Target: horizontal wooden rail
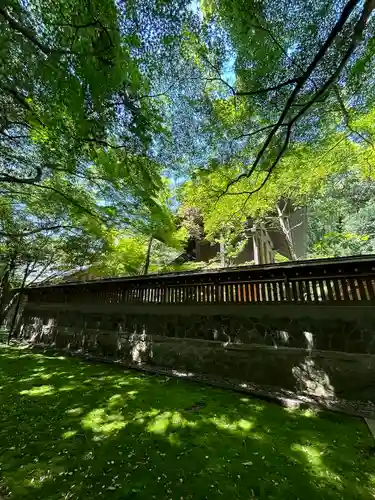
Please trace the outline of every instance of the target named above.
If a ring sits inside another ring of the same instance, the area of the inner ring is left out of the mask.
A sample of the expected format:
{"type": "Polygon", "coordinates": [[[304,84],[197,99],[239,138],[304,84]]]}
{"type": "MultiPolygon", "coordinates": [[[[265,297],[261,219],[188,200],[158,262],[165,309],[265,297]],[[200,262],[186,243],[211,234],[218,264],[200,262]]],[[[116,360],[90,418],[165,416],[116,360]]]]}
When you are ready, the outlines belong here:
{"type": "Polygon", "coordinates": [[[375,301],[375,255],[356,258],[332,259],[260,266],[253,266],[205,272],[180,273],[76,282],[32,287],[26,290],[29,303],[107,304],[135,303],[140,304],[246,304],[265,303],[269,304],[292,303],[320,303],[345,302],[349,304],[361,301],[375,301]]]}

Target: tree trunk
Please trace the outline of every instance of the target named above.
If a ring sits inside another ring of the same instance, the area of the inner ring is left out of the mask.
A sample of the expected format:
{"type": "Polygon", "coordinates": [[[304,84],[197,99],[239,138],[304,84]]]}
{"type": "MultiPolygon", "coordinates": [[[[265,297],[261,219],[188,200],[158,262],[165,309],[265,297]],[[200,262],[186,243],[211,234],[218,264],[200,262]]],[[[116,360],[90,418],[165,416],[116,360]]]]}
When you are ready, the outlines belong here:
{"type": "Polygon", "coordinates": [[[21,302],[21,300],[23,296],[23,292],[25,288],[26,281],[28,274],[30,266],[30,263],[27,263],[25,270],[23,279],[22,284],[18,293],[17,301],[9,330],[8,339],[8,343],[9,345],[12,335],[13,337],[13,332],[16,322],[21,302]]]}
{"type": "Polygon", "coordinates": [[[292,260],[297,260],[297,256],[295,251],[294,244],[292,236],[292,232],[290,226],[289,216],[285,214],[288,202],[284,202],[283,208],[281,208],[279,202],[277,202],[276,205],[280,226],[284,235],[289,249],[290,255],[292,260]]]}
{"type": "Polygon", "coordinates": [[[152,235],[149,240],[146,256],[144,268],[144,275],[147,275],[148,273],[150,262],[153,239],[152,235]]]}
{"type": "Polygon", "coordinates": [[[0,283],[0,325],[4,324],[6,314],[5,313],[7,304],[10,298],[10,280],[15,267],[15,259],[11,259],[8,264],[7,268],[2,277],[0,283]]]}

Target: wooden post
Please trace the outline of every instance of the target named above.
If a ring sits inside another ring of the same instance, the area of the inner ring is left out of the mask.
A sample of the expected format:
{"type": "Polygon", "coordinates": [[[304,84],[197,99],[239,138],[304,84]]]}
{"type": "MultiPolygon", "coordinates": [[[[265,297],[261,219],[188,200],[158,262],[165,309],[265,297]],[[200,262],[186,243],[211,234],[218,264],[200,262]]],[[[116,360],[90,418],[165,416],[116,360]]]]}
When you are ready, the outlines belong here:
{"type": "Polygon", "coordinates": [[[220,264],[223,269],[225,266],[225,245],[223,233],[221,231],[220,238],[220,264]]]}
{"type": "Polygon", "coordinates": [[[255,265],[261,264],[260,263],[259,248],[258,244],[258,240],[257,229],[255,225],[252,228],[253,248],[254,261],[255,265]]]}

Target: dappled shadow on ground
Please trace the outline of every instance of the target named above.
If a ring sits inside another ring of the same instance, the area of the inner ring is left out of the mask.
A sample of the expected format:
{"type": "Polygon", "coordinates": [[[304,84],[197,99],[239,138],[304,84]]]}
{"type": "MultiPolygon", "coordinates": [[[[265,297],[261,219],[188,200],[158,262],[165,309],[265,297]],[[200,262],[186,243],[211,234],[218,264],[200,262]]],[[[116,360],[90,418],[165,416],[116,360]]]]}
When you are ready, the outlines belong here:
{"type": "Polygon", "coordinates": [[[372,439],[362,421],[333,414],[315,414],[310,411],[288,410],[234,393],[160,376],[144,375],[113,366],[86,364],[75,359],[33,353],[25,349],[1,348],[0,353],[1,418],[0,437],[1,485],[0,495],[20,499],[90,499],[96,498],[127,499],[214,499],[218,498],[243,499],[370,499],[375,491],[375,457],[372,439]]]}

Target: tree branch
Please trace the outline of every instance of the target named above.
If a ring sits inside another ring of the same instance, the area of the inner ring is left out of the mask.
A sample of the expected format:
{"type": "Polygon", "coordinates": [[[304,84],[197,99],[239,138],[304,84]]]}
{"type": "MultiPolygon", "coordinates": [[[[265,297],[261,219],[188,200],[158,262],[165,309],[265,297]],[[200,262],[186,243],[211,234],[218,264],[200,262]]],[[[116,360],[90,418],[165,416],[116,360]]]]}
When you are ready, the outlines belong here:
{"type": "Polygon", "coordinates": [[[293,84],[298,84],[298,83],[302,77],[297,77],[285,81],[277,85],[256,90],[250,91],[235,91],[235,95],[238,96],[249,96],[254,95],[271,92],[293,84]]]}
{"type": "Polygon", "coordinates": [[[268,125],[260,128],[254,131],[247,133],[245,133],[236,137],[235,137],[231,140],[238,140],[244,137],[248,137],[252,136],[269,129],[275,126],[275,122],[274,124],[268,125]]]}
{"type": "Polygon", "coordinates": [[[91,143],[93,143],[111,148],[112,149],[122,149],[126,147],[125,145],[116,145],[109,143],[105,140],[100,139],[96,138],[83,138],[79,140],[84,143],[86,142],[91,143]]]}
{"type": "Polygon", "coordinates": [[[51,264],[53,264],[54,259],[52,259],[46,264],[45,264],[41,271],[34,277],[34,279],[27,283],[27,287],[31,286],[34,283],[41,277],[51,264]]]}
{"type": "MultiPolygon", "coordinates": [[[[44,55],[49,56],[54,53],[63,54],[78,54],[71,50],[60,50],[52,48],[40,41],[33,30],[22,25],[13,17],[9,13],[4,7],[0,6],[0,14],[8,23],[12,29],[20,34],[29,41],[43,53],[44,55]]],[[[108,47],[104,48],[99,52],[103,52],[114,46],[113,42],[108,29],[104,26],[100,20],[96,19],[95,21],[82,25],[77,25],[69,24],[65,25],[76,29],[77,32],[81,28],[86,28],[90,26],[100,26],[101,30],[105,33],[109,43],[108,47]]],[[[95,54],[98,55],[99,51],[95,54]]],[[[58,26],[64,26],[63,24],[58,26]]]]}
{"type": "Polygon", "coordinates": [[[160,97],[166,95],[168,95],[168,92],[173,88],[175,84],[173,82],[165,91],[155,94],[145,95],[139,96],[138,95],[137,100],[140,100],[148,98],[153,98],[160,97]]]}
{"type": "Polygon", "coordinates": [[[99,26],[101,29],[105,34],[108,40],[109,44],[110,47],[114,47],[114,44],[110,35],[108,28],[98,19],[95,19],[92,21],[84,24],[78,25],[67,22],[62,24],[54,23],[52,23],[53,26],[60,27],[67,27],[72,28],[76,30],[74,37],[73,43],[74,43],[76,35],[80,29],[86,29],[86,28],[99,26]]]}
{"type": "Polygon", "coordinates": [[[30,106],[25,97],[18,93],[16,90],[6,86],[1,86],[2,89],[12,95],[14,99],[20,103],[23,107],[29,111],[33,111],[32,110],[30,106]]]}
{"type": "Polygon", "coordinates": [[[43,122],[38,117],[35,112],[27,101],[25,96],[21,95],[18,91],[10,87],[6,86],[1,86],[0,88],[7,92],[28,111],[30,111],[41,125],[44,126],[43,122]]]}
{"type": "MultiPolygon", "coordinates": [[[[267,28],[261,25],[259,19],[257,19],[256,15],[253,14],[255,19],[258,23],[257,25],[253,25],[254,28],[265,32],[267,33],[269,37],[273,42],[281,51],[285,56],[299,71],[302,75],[304,72],[304,70],[300,64],[296,62],[294,58],[290,56],[288,52],[283,46],[277,39],[269,28],[267,28]]],[[[311,81],[315,88],[316,90],[316,83],[311,78],[311,81]]]]}
{"type": "Polygon", "coordinates": [[[1,134],[5,137],[10,140],[16,141],[20,139],[26,139],[30,137],[27,135],[10,135],[4,131],[0,131],[0,135],[1,134]]]}
{"type": "Polygon", "coordinates": [[[37,228],[33,230],[17,233],[9,233],[2,231],[0,231],[0,236],[11,238],[15,238],[28,236],[40,233],[45,231],[49,231],[61,229],[75,229],[75,227],[70,225],[52,225],[54,226],[49,226],[37,228]]]}
{"type": "MultiPolygon", "coordinates": [[[[349,0],[343,10],[340,17],[332,29],[328,37],[315,56],[303,75],[299,79],[294,89],[289,97],[281,114],[277,122],[269,134],[258,153],[251,167],[248,171],[244,172],[228,183],[225,189],[218,198],[228,193],[229,189],[236,183],[245,178],[249,178],[257,167],[275,135],[279,130],[291,108],[299,93],[321,60],[325,55],[335,39],[342,29],[354,9],[360,0],[349,0]]],[[[341,72],[358,43],[361,37],[368,18],[375,6],[375,0],[366,0],[363,10],[359,19],[354,28],[351,42],[340,63],[331,76],[309,102],[289,121],[284,141],[275,160],[269,168],[267,175],[259,187],[249,193],[249,196],[260,190],[268,180],[273,170],[278,163],[285,152],[289,143],[292,129],[294,125],[304,114],[324,93],[332,84],[341,72]]]]}
{"type": "Polygon", "coordinates": [[[235,90],[233,86],[232,86],[221,77],[221,73],[218,67],[215,66],[208,58],[203,55],[202,56],[202,57],[206,62],[219,76],[211,78],[205,78],[206,81],[220,81],[230,90],[233,95],[235,95],[235,90]]]}
{"type": "Polygon", "coordinates": [[[10,15],[4,7],[0,6],[0,15],[7,21],[11,28],[18,32],[27,39],[34,45],[43,53],[48,56],[51,54],[51,49],[39,41],[33,32],[33,31],[23,26],[15,19],[10,15]]]}
{"type": "Polygon", "coordinates": [[[51,186],[39,184],[32,184],[32,186],[34,186],[38,188],[49,190],[56,193],[71,203],[75,207],[80,209],[84,212],[91,216],[104,222],[107,222],[97,214],[94,213],[90,210],[83,206],[77,202],[72,198],[61,191],[51,186]]]}
{"type": "Polygon", "coordinates": [[[34,177],[25,178],[21,178],[13,176],[4,172],[2,174],[0,171],[0,182],[12,183],[19,184],[29,184],[34,185],[34,183],[38,182],[41,180],[42,174],[42,169],[39,165],[35,167],[36,173],[34,177]]]}
{"type": "Polygon", "coordinates": [[[353,128],[350,123],[350,117],[349,112],[346,107],[343,100],[339,89],[337,85],[335,85],[334,88],[334,92],[335,94],[343,115],[345,124],[348,129],[353,135],[357,135],[359,137],[365,142],[372,146],[373,148],[373,143],[365,136],[353,128]]]}

